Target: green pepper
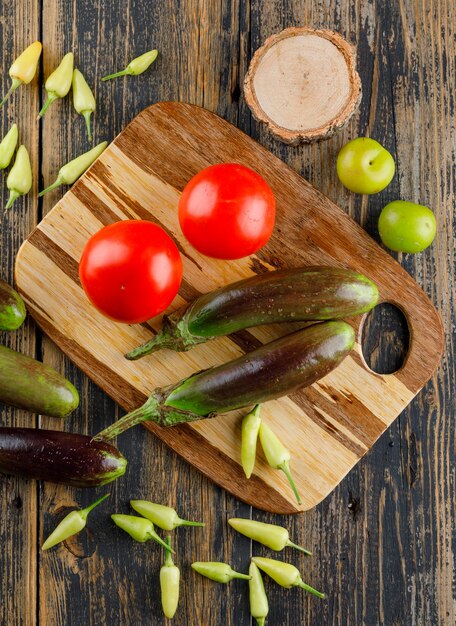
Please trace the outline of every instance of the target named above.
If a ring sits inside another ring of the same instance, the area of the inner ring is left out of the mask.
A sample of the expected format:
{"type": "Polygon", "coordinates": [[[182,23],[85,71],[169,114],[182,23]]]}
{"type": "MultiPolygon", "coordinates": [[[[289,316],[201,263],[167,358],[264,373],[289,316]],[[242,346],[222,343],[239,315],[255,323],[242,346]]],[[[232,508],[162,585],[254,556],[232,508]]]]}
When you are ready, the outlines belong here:
{"type": "Polygon", "coordinates": [[[20,85],[30,83],[36,73],[39,59],[42,49],[42,42],[36,41],[26,48],[15,60],[9,70],[9,74],[12,80],[12,85],[3,99],[0,103],[0,108],[10,96],[20,85]]]}
{"type": "Polygon", "coordinates": [[[253,557],[252,560],[260,569],[281,586],[288,589],[297,586],[302,588],[314,595],[321,598],[325,598],[325,595],[303,582],[299,570],[291,564],[269,558],[261,557],[253,557]]]}
{"type": "Polygon", "coordinates": [[[178,605],[179,595],[180,569],[173,562],[170,551],[171,547],[171,540],[169,535],[166,540],[166,543],[169,549],[166,553],[165,561],[160,571],[160,581],[162,608],[165,616],[170,619],[174,617],[178,605]]]}
{"type": "Polygon", "coordinates": [[[290,471],[289,464],[291,457],[289,450],[284,446],[276,435],[266,423],[262,422],[260,426],[259,433],[260,440],[267,461],[270,466],[275,469],[278,469],[284,472],[294,492],[298,504],[302,504],[302,501],[298,492],[290,471]]]}
{"type": "Polygon", "coordinates": [[[76,510],[72,511],[62,520],[51,534],[46,540],[42,546],[42,550],[46,550],[62,542],[72,536],[78,533],[86,526],[88,514],[97,506],[111,494],[106,494],[89,506],[81,510],[76,510]]]}
{"type": "Polygon", "coordinates": [[[154,49],[154,50],[149,51],[138,57],[134,59],[128,64],[126,68],[120,71],[103,77],[101,81],[106,81],[120,76],[127,75],[131,75],[133,76],[141,74],[148,69],[148,68],[156,59],[158,55],[158,50],[154,49]]]}
{"type": "Polygon", "coordinates": [[[249,519],[237,518],[232,518],[228,520],[230,526],[243,535],[268,547],[275,551],[281,551],[287,546],[292,547],[301,551],[307,555],[312,555],[309,551],[300,546],[295,544],[289,540],[289,534],[287,530],[280,526],[261,522],[249,519]]]}
{"type": "Polygon", "coordinates": [[[200,574],[214,581],[225,584],[234,579],[239,579],[250,580],[250,576],[245,574],[239,573],[232,569],[230,565],[222,562],[194,562],[190,566],[200,574]]]}
{"type": "Polygon", "coordinates": [[[18,129],[16,124],[14,123],[8,132],[3,139],[0,144],[0,169],[4,169],[9,166],[11,161],[17,144],[18,138],[18,129]]]}
{"type": "Polygon", "coordinates": [[[9,173],[7,179],[7,187],[10,191],[10,195],[6,207],[8,210],[19,196],[27,194],[30,190],[32,186],[32,173],[29,155],[25,146],[21,145],[18,150],[14,164],[9,173]]]}
{"type": "Polygon", "coordinates": [[[152,539],[158,543],[167,550],[174,552],[160,536],[155,532],[153,523],[151,521],[144,518],[130,515],[118,514],[112,514],[111,517],[115,524],[129,534],[135,540],[142,543],[152,539]]]}
{"type": "Polygon", "coordinates": [[[255,465],[257,441],[261,423],[260,412],[260,405],[257,404],[252,411],[243,418],[242,426],[241,460],[243,469],[247,479],[249,479],[253,471],[255,465]]]}
{"type": "Polygon", "coordinates": [[[49,186],[40,192],[37,196],[41,196],[63,184],[70,185],[74,183],[90,166],[100,155],[105,149],[108,144],[105,140],[90,150],[82,154],[65,165],[60,169],[57,179],[49,186]]]}
{"type": "Polygon", "coordinates": [[[57,68],[50,74],[45,83],[45,89],[48,95],[45,103],[38,115],[38,119],[42,117],[48,108],[56,99],[65,97],[68,93],[71,87],[73,74],[73,67],[74,57],[72,52],[70,52],[65,55],[57,68]]]}
{"type": "Polygon", "coordinates": [[[257,622],[257,626],[264,626],[266,617],[269,611],[269,606],[267,597],[265,592],[263,580],[259,569],[255,563],[251,561],[249,568],[249,573],[250,577],[249,584],[249,590],[250,612],[252,616],[257,622]]]}
{"type": "Polygon", "coordinates": [[[83,75],[78,69],[74,69],[72,78],[73,104],[77,113],[82,114],[85,120],[88,135],[88,139],[91,143],[92,139],[90,118],[91,114],[95,111],[96,105],[95,99],[91,89],[90,88],[83,75]]]}
{"type": "Polygon", "coordinates": [[[200,527],[206,525],[201,522],[197,522],[181,519],[173,508],[144,500],[131,500],[130,504],[134,510],[144,517],[148,519],[161,529],[170,531],[180,526],[196,526],[200,527]]]}

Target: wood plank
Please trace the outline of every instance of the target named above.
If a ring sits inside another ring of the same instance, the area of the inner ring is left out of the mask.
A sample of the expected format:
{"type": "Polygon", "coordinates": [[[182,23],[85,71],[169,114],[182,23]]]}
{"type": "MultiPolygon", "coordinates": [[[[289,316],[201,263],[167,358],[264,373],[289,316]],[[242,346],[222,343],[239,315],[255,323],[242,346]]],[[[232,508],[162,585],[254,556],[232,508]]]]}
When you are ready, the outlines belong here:
{"type": "MultiPolygon", "coordinates": [[[[178,457],[144,429],[136,429],[122,442],[122,450],[129,461],[129,471],[121,481],[105,489],[113,494],[89,523],[89,532],[76,542],[44,555],[40,562],[40,624],[97,625],[165,624],[159,604],[158,573],[163,554],[153,546],[136,544],[110,522],[108,512],[129,512],[128,499],[145,498],[177,506],[183,516],[205,519],[209,529],[204,533],[193,530],[173,533],[178,563],[182,569],[181,604],[173,624],[237,623],[248,620],[248,606],[240,604],[240,585],[221,595],[218,586],[196,576],[189,568],[191,560],[225,559],[236,565],[232,536],[226,531],[223,513],[229,504],[233,514],[246,515],[250,508],[231,497],[178,457]],[[204,603],[194,602],[203,592],[204,603]]],[[[46,67],[49,71],[59,57],[70,49],[74,50],[76,63],[95,89],[98,109],[94,117],[95,142],[113,138],[147,105],[162,99],[175,99],[203,104],[234,120],[237,114],[237,102],[231,101],[232,81],[236,79],[239,5],[237,0],[203,3],[198,1],[149,3],[145,0],[128,0],[120,4],[102,1],[97,4],[69,3],[62,0],[43,0],[44,40],[47,45],[46,67]],[[153,68],[146,74],[101,84],[100,78],[151,47],[157,47],[160,54],[153,68]]],[[[82,120],[72,111],[71,100],[50,108],[43,125],[43,183],[50,181],[62,164],[87,148],[82,120]]],[[[52,426],[80,432],[95,432],[117,417],[120,412],[101,390],[66,360],[50,341],[45,340],[45,360],[64,369],[80,390],[82,407],[61,426],[53,421],[52,426]]],[[[96,498],[97,493],[44,484],[41,502],[43,520],[42,537],[49,533],[64,511],[62,506],[83,505],[96,498]]],[[[45,214],[67,190],[62,189],[44,198],[45,214]]]]}
{"type": "MultiPolygon", "coordinates": [[[[376,237],[376,220],[383,204],[401,195],[433,205],[437,196],[440,227],[436,246],[422,255],[399,259],[441,309],[447,331],[445,362],[425,390],[332,495],[315,509],[295,518],[252,513],[255,517],[289,526],[294,539],[314,548],[314,559],[284,554],[304,570],[310,583],[329,592],[327,602],[319,602],[295,590],[288,593],[266,580],[271,609],[268,623],[282,626],[301,623],[376,626],[381,623],[408,626],[455,623],[453,601],[455,504],[453,482],[455,440],[454,411],[454,220],[451,211],[455,199],[454,108],[455,94],[454,3],[450,0],[395,4],[364,0],[349,5],[338,0],[290,0],[286,2],[216,2],[153,3],[131,0],[118,7],[103,1],[95,9],[78,2],[77,11],[68,3],[48,0],[44,16],[48,48],[62,44],[62,53],[71,46],[85,59],[86,71],[101,74],[111,70],[121,42],[126,54],[143,52],[143,43],[158,39],[163,62],[156,82],[125,80],[103,92],[105,112],[98,120],[110,138],[151,101],[170,98],[206,105],[257,138],[351,214],[376,237]],[[310,25],[337,29],[358,46],[364,99],[358,116],[345,131],[328,142],[294,150],[273,141],[251,119],[238,90],[252,53],[270,34],[290,25],[310,25]],[[385,192],[369,199],[346,192],[337,181],[333,162],[339,148],[351,137],[369,132],[400,157],[399,175],[385,192]]],[[[118,496],[126,513],[125,501],[130,495],[180,503],[186,515],[206,514],[208,528],[204,535],[183,532],[178,535],[180,563],[187,576],[175,625],[226,623],[249,626],[247,599],[241,584],[222,587],[187,573],[191,558],[223,558],[242,570],[247,567],[250,552],[260,553],[260,548],[226,530],[225,516],[251,515],[249,508],[225,493],[147,434],[138,429],[124,443],[136,483],[128,494],[118,496]],[[168,478],[160,484],[150,478],[164,475],[168,478]]],[[[59,577],[61,553],[43,568],[43,625],[162,623],[156,592],[159,553],[132,544],[109,527],[108,506],[90,523],[91,559],[75,555],[59,577]],[[56,580],[60,580],[58,594],[51,592],[56,580]]],[[[1,592],[0,623],[15,624],[34,623],[33,571],[28,577],[24,554],[31,547],[23,531],[30,532],[34,508],[26,497],[22,513],[2,516],[1,592]]],[[[70,427],[87,431],[93,426],[101,427],[116,412],[113,403],[71,365],[65,365],[81,391],[82,406],[70,427]]],[[[79,143],[78,134],[67,132],[68,117],[64,115],[46,136],[43,166],[53,160],[46,183],[79,143]]],[[[26,210],[2,227],[2,277],[12,277],[13,253],[35,220],[29,198],[26,210]]],[[[35,2],[4,3],[1,19],[2,50],[10,50],[10,35],[25,37],[22,26],[33,19],[35,2]]],[[[55,525],[59,507],[95,494],[75,493],[71,500],[58,490],[55,498],[44,499],[45,533],[55,525]]],[[[33,324],[5,338],[33,355],[33,324]]],[[[35,485],[2,478],[2,512],[12,496],[11,485],[16,484],[20,494],[33,493],[35,485]]],[[[30,417],[4,409],[3,423],[30,424],[30,417]]],[[[18,97],[24,129],[36,127],[24,118],[37,109],[18,97]]],[[[380,343],[376,354],[383,362],[384,346],[380,343]]],[[[2,54],[3,77],[10,63],[2,54]]],[[[372,335],[382,328],[374,322],[372,335]]],[[[1,115],[11,115],[11,104],[1,115]]]]}
{"type": "MultiPolygon", "coordinates": [[[[400,197],[429,204],[435,211],[440,230],[435,246],[422,255],[398,255],[400,262],[414,276],[442,312],[446,331],[446,357],[436,376],[342,483],[319,507],[287,522],[293,535],[313,547],[316,559],[292,559],[300,563],[315,586],[328,590],[329,600],[323,604],[288,593],[285,617],[283,592],[279,587],[270,585],[270,624],[393,625],[454,624],[454,587],[454,525],[455,499],[452,490],[455,445],[453,384],[454,372],[454,219],[451,212],[455,202],[454,139],[454,2],[398,3],[367,2],[347,3],[331,0],[303,2],[297,1],[285,3],[252,3],[252,51],[269,35],[292,24],[335,28],[358,46],[358,66],[363,82],[363,99],[358,116],[343,133],[322,144],[291,150],[278,145],[254,124],[251,134],[281,156],[357,220],[378,240],[377,223],[379,212],[387,202],[400,197]],[[360,135],[374,136],[399,159],[399,174],[382,194],[366,198],[349,193],[339,184],[333,164],[338,151],[347,140],[360,135]]],[[[395,336],[386,318],[375,319],[370,331],[376,346],[373,364],[381,368],[389,365],[386,355],[389,343],[395,336]]],[[[260,516],[263,521],[277,521],[276,516],[260,516]]]]}
{"type": "MultiPolygon", "coordinates": [[[[15,626],[34,626],[37,622],[37,486],[33,481],[25,481],[17,478],[0,476],[0,509],[1,513],[0,534],[0,623],[15,626]]],[[[0,250],[1,278],[12,283],[15,256],[20,245],[37,223],[36,189],[39,171],[38,127],[35,120],[39,103],[38,79],[34,78],[32,83],[17,90],[0,110],[2,138],[15,121],[18,125],[20,142],[26,146],[30,155],[34,180],[32,193],[16,202],[8,213],[0,209],[0,250]]],[[[23,49],[39,38],[40,4],[39,0],[25,0],[19,3],[4,3],[0,12],[1,90],[4,94],[10,86],[9,67],[23,49]]],[[[36,356],[35,326],[30,317],[21,329],[13,333],[1,333],[2,344],[32,356],[36,356]]],[[[33,426],[36,422],[34,415],[2,406],[1,426],[33,426]]],[[[3,173],[0,194],[0,206],[4,207],[7,201],[6,173],[3,173]]]]}

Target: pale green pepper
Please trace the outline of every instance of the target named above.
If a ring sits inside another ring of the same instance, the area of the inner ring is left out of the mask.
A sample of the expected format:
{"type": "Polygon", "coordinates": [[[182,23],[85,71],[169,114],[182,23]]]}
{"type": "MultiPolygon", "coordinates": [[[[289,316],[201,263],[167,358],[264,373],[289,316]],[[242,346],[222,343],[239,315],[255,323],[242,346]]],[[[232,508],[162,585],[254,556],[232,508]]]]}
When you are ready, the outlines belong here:
{"type": "Polygon", "coordinates": [[[115,78],[126,75],[130,75],[134,76],[139,75],[146,71],[149,67],[156,59],[158,55],[158,50],[154,49],[154,50],[149,51],[138,57],[134,59],[129,63],[125,69],[109,75],[103,77],[101,81],[106,81],[115,78]]]}
{"type": "Polygon", "coordinates": [[[32,173],[29,155],[25,146],[21,145],[18,150],[14,164],[9,173],[7,179],[7,187],[10,191],[10,195],[6,207],[8,210],[19,196],[27,194],[30,190],[32,186],[32,173]]]}
{"type": "Polygon", "coordinates": [[[239,573],[232,569],[230,565],[222,562],[195,562],[190,565],[191,567],[200,574],[210,579],[220,583],[225,584],[234,579],[239,579],[250,580],[250,576],[245,574],[239,573]]]}
{"type": "Polygon", "coordinates": [[[249,480],[254,469],[256,457],[256,451],[258,435],[261,423],[260,412],[260,405],[256,405],[253,410],[244,417],[242,423],[241,459],[243,469],[246,476],[249,480]]]}
{"type": "Polygon", "coordinates": [[[249,584],[249,591],[250,611],[251,615],[256,621],[258,626],[264,626],[266,617],[267,617],[269,610],[268,600],[265,592],[263,580],[259,569],[256,564],[252,561],[249,567],[249,573],[250,577],[249,584]]]}
{"type": "Polygon", "coordinates": [[[287,478],[294,492],[298,504],[302,504],[302,501],[298,492],[290,471],[289,464],[291,457],[289,450],[284,446],[276,435],[266,423],[262,422],[260,426],[259,433],[261,444],[268,463],[272,468],[282,470],[287,478]]]}
{"type": "MultiPolygon", "coordinates": [[[[170,619],[174,617],[178,606],[179,596],[180,570],[173,562],[169,549],[166,553],[165,562],[160,571],[160,581],[162,608],[165,616],[170,619]]],[[[167,545],[171,550],[171,540],[169,535],[166,540],[167,545]]]]}
{"type": "Polygon", "coordinates": [[[76,510],[72,511],[62,520],[51,534],[46,540],[42,546],[42,550],[46,550],[60,543],[83,530],[86,525],[88,514],[111,494],[106,494],[91,505],[81,510],[76,510]]]}
{"type": "Polygon", "coordinates": [[[152,539],[158,543],[168,551],[174,552],[160,536],[155,532],[153,523],[151,521],[141,517],[121,514],[112,514],[111,517],[115,524],[130,535],[135,540],[142,543],[152,539]]]}
{"type": "Polygon", "coordinates": [[[144,517],[148,519],[161,529],[170,531],[180,526],[204,526],[204,523],[185,520],[180,518],[175,510],[171,507],[143,500],[131,500],[130,504],[134,510],[144,517]]]}
{"type": "Polygon", "coordinates": [[[105,149],[107,145],[106,140],[85,153],[81,155],[69,162],[60,169],[57,179],[49,186],[40,192],[37,196],[41,196],[63,184],[70,185],[74,183],[90,166],[101,154],[105,149]]]}
{"type": "Polygon", "coordinates": [[[310,593],[324,599],[325,595],[303,582],[299,570],[291,564],[269,558],[261,557],[253,557],[252,560],[258,567],[277,583],[283,587],[289,589],[295,586],[301,587],[310,593]]]}
{"type": "Polygon", "coordinates": [[[9,74],[12,80],[12,85],[3,99],[0,103],[0,108],[10,96],[20,85],[30,83],[36,73],[39,59],[42,49],[42,42],[36,41],[26,48],[15,60],[9,70],[9,74]]]}
{"type": "Polygon", "coordinates": [[[14,123],[8,132],[3,139],[0,144],[0,169],[4,169],[9,166],[13,156],[17,144],[18,138],[18,129],[16,124],[14,123]]]}
{"type": "Polygon", "coordinates": [[[78,69],[74,69],[72,80],[73,102],[74,107],[78,114],[84,115],[88,136],[88,141],[92,141],[91,125],[90,116],[95,111],[96,105],[95,99],[91,89],[90,88],[83,75],[78,69]]]}
{"type": "Polygon", "coordinates": [[[50,74],[45,83],[45,89],[48,95],[45,103],[38,115],[38,119],[42,117],[48,108],[56,99],[65,97],[68,93],[71,87],[73,74],[73,68],[74,56],[72,52],[70,52],[65,55],[57,68],[50,74]]]}
{"type": "Polygon", "coordinates": [[[275,551],[281,551],[287,546],[292,547],[301,551],[307,555],[311,555],[311,552],[300,546],[295,544],[289,540],[289,534],[288,530],[280,526],[261,522],[249,519],[236,518],[232,518],[228,520],[230,526],[243,535],[268,547],[275,551]]]}

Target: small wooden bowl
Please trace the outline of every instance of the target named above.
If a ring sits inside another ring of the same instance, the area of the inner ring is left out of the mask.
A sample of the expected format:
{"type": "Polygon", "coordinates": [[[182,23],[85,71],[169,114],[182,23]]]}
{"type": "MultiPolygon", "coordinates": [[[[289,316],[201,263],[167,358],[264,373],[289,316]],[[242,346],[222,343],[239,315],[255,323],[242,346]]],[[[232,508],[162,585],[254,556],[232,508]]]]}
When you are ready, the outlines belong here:
{"type": "Polygon", "coordinates": [[[346,123],[357,108],[361,99],[361,81],[356,69],[356,51],[339,33],[304,27],[287,29],[268,38],[263,46],[256,51],[244,81],[244,91],[245,99],[255,118],[266,125],[277,138],[288,144],[308,143],[329,137],[346,123]]]}

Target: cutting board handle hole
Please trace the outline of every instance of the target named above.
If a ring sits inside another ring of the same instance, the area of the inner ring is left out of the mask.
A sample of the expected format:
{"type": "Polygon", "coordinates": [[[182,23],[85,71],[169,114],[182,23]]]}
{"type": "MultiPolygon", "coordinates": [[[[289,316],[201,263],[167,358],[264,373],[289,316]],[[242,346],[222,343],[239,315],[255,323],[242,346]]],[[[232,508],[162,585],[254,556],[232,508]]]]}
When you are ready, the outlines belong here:
{"type": "Polygon", "coordinates": [[[379,374],[391,374],[397,371],[403,366],[409,350],[410,334],[406,317],[400,308],[389,302],[382,302],[366,315],[361,332],[361,342],[363,357],[368,367],[373,371],[379,374]]]}

